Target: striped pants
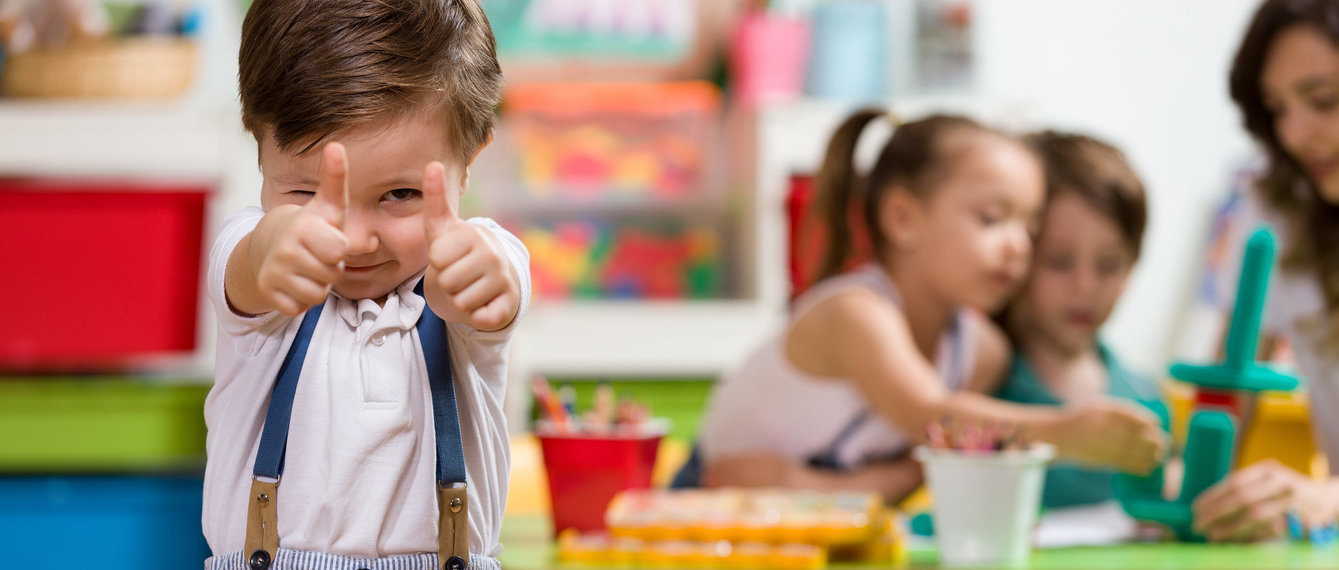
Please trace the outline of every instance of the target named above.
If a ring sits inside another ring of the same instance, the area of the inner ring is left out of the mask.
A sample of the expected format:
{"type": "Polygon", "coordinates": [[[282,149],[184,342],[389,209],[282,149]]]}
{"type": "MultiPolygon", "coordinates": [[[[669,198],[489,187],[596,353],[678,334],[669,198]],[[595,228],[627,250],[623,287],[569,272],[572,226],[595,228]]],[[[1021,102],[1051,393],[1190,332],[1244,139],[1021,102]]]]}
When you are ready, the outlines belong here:
{"type": "MultiPolygon", "coordinates": [[[[376,559],[348,557],[322,553],[286,549],[281,547],[277,551],[270,570],[440,570],[437,553],[424,553],[393,556],[376,559]]],[[[215,556],[205,560],[205,570],[251,570],[247,563],[247,558],[241,550],[222,556],[215,556]]],[[[502,570],[498,559],[471,553],[469,563],[469,570],[502,570]]]]}

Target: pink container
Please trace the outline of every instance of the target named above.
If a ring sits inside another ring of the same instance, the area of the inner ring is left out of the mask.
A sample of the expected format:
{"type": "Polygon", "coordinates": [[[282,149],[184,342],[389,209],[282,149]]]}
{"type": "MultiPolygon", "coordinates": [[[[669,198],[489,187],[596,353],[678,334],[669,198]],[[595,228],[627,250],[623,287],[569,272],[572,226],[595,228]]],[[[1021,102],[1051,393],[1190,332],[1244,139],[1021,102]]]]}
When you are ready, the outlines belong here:
{"type": "Polygon", "coordinates": [[[735,29],[731,41],[731,62],[734,69],[734,95],[745,106],[795,98],[802,93],[809,48],[809,23],[801,18],[778,16],[760,12],[751,12],[742,17],[735,29]]]}

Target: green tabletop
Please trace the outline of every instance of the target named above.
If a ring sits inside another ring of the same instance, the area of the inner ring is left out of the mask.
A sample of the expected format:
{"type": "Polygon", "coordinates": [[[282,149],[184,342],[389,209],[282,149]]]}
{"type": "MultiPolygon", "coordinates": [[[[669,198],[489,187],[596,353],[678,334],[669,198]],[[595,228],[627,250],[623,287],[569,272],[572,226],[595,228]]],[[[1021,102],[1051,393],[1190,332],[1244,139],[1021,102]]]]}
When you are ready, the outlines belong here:
{"type": "MultiPolygon", "coordinates": [[[[1256,545],[1223,545],[1166,543],[1036,550],[1029,567],[1061,569],[1090,568],[1184,569],[1339,568],[1339,544],[1316,547],[1303,544],[1276,542],[1256,545]]],[[[556,560],[554,543],[550,540],[550,524],[545,518],[533,516],[510,516],[504,520],[502,531],[503,552],[500,558],[505,570],[563,570],[596,567],[559,564],[556,560]]],[[[928,568],[937,566],[937,556],[932,548],[916,546],[910,549],[909,568],[928,568]]],[[[873,566],[834,564],[830,567],[850,570],[871,569],[887,569],[887,565],[873,566]]]]}

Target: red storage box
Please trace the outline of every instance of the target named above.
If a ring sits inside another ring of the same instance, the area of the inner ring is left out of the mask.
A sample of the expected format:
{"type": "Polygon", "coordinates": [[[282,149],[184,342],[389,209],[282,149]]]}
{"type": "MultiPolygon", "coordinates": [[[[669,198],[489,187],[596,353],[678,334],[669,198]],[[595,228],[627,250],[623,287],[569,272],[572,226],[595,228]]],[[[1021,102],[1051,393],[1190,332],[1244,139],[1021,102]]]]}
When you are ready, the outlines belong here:
{"type": "Polygon", "coordinates": [[[207,186],[101,182],[0,179],[0,258],[7,261],[9,270],[0,273],[0,302],[4,305],[5,324],[0,329],[0,371],[104,370],[121,367],[143,356],[194,350],[196,345],[197,313],[203,231],[207,186]]]}

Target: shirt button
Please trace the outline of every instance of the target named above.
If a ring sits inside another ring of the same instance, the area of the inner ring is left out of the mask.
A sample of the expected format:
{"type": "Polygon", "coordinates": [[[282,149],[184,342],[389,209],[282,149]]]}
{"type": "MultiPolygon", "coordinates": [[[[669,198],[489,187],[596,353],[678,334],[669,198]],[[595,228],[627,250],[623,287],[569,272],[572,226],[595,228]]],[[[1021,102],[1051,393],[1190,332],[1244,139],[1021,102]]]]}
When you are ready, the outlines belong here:
{"type": "Polygon", "coordinates": [[[377,346],[382,346],[385,341],[385,337],[384,333],[375,333],[371,338],[372,343],[377,346]]]}

